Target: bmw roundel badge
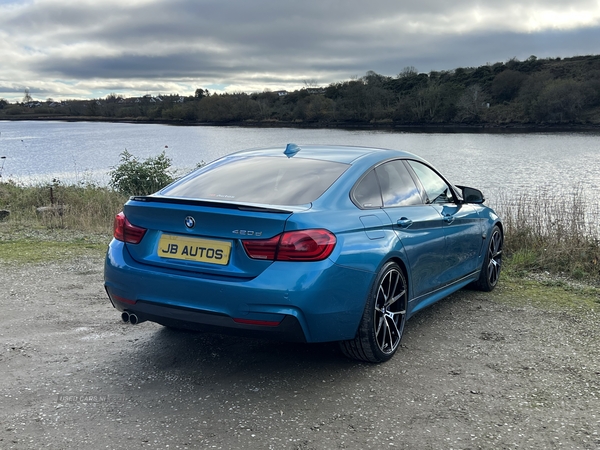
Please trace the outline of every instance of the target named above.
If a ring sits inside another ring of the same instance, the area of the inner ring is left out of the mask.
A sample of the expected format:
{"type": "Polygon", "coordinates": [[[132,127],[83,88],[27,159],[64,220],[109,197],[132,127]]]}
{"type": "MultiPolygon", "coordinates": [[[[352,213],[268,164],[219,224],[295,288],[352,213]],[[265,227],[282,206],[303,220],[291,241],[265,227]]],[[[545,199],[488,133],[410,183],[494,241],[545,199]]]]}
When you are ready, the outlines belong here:
{"type": "Polygon", "coordinates": [[[195,225],[195,219],[191,216],[187,216],[185,219],[185,226],[190,229],[194,227],[195,225]]]}

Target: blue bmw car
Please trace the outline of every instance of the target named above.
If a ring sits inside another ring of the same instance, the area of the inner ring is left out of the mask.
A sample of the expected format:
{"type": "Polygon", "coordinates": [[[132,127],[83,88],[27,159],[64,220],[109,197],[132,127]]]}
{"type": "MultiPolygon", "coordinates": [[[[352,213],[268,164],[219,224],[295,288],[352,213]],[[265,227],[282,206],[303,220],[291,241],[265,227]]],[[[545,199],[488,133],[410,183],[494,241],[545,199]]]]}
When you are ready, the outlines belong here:
{"type": "Polygon", "coordinates": [[[480,190],[449,183],[438,171],[421,158],[410,153],[385,149],[343,146],[299,146],[291,143],[285,147],[248,150],[225,156],[181,178],[153,195],[131,197],[115,220],[114,237],[109,246],[105,263],[105,287],[111,302],[125,322],[136,324],[148,320],[173,328],[235,333],[308,343],[339,341],[342,352],[351,358],[374,363],[390,360],[398,348],[406,321],[419,310],[468,285],[490,292],[498,282],[502,262],[503,228],[500,219],[485,203],[480,190]]]}

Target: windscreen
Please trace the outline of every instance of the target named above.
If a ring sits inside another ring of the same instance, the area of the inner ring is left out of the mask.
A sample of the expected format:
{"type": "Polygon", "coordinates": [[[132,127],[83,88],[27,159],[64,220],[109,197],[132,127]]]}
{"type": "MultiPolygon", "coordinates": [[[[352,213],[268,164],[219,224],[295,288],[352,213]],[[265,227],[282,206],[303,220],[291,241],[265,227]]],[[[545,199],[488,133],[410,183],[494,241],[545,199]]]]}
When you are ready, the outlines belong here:
{"type": "Polygon", "coordinates": [[[217,200],[277,205],[301,205],[311,203],[325,192],[349,166],[342,163],[312,159],[253,156],[227,160],[205,171],[163,190],[160,194],[171,197],[217,200]]]}

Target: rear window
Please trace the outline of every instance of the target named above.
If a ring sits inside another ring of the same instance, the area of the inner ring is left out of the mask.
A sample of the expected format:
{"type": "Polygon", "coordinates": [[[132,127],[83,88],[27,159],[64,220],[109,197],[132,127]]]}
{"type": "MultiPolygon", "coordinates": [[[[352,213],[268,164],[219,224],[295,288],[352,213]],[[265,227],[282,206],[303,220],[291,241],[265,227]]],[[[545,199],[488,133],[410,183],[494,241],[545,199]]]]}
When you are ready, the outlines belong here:
{"type": "Polygon", "coordinates": [[[325,192],[350,165],[328,161],[298,158],[260,157],[252,157],[226,160],[210,169],[165,189],[160,194],[172,197],[230,201],[279,205],[300,205],[312,202],[325,192]]]}

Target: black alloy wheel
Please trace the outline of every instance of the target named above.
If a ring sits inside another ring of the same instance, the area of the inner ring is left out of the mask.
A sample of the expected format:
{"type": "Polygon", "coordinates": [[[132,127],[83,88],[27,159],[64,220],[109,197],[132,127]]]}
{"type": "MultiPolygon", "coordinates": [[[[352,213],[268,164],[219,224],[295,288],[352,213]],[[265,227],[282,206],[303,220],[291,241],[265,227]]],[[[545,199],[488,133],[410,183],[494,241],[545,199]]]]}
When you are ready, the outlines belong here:
{"type": "Polygon", "coordinates": [[[501,270],[502,262],[503,234],[499,226],[495,225],[492,231],[487,251],[480,275],[479,279],[475,283],[476,288],[482,291],[489,292],[493,290],[497,284],[499,280],[501,270]]]}
{"type": "Polygon", "coordinates": [[[395,353],[401,340],[405,324],[408,294],[406,280],[401,268],[395,262],[388,262],[381,270],[368,297],[362,319],[356,337],[352,340],[340,342],[340,346],[345,356],[363,361],[377,363],[384,362],[390,359],[395,353]]]}

